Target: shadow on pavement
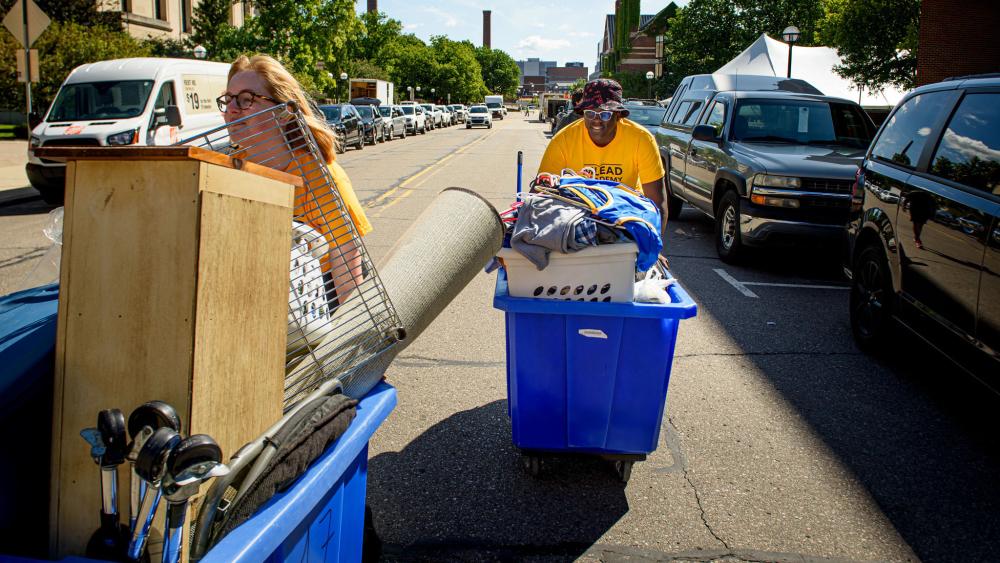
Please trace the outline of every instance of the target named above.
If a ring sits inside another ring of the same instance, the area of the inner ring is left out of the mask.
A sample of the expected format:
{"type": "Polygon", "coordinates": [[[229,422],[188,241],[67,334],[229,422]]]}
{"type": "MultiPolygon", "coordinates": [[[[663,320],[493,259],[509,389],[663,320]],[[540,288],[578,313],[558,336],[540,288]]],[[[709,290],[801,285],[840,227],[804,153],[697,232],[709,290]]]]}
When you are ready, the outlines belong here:
{"type": "MultiPolygon", "coordinates": [[[[743,301],[719,299],[705,278],[722,262],[672,260],[679,277],[699,304],[699,314],[713,316],[754,365],[861,482],[902,537],[922,561],[996,561],[1000,527],[1000,449],[996,413],[1000,411],[1000,397],[974,381],[916,337],[901,333],[896,346],[880,359],[861,353],[851,340],[846,290],[808,296],[792,291],[762,295],[760,303],[732,306],[743,301]],[[761,321],[776,316],[786,325],[777,331],[761,321]]],[[[839,269],[839,257],[792,249],[759,253],[750,267],[732,270],[737,277],[766,273],[802,278],[821,278],[839,269]]],[[[702,219],[688,213],[671,225],[692,231],[703,230],[702,219]]]]}
{"type": "Polygon", "coordinates": [[[30,187],[0,191],[0,217],[9,216],[19,216],[41,214],[46,213],[59,206],[45,203],[42,199],[38,191],[30,187]]]}
{"type": "Polygon", "coordinates": [[[585,552],[629,510],[622,484],[618,482],[607,462],[590,458],[558,458],[550,460],[539,477],[530,477],[521,467],[519,454],[512,444],[505,400],[455,414],[428,429],[398,453],[383,453],[370,460],[368,503],[373,510],[375,527],[383,543],[383,560],[451,561],[514,560],[541,556],[550,561],[572,561],[585,552]]]}

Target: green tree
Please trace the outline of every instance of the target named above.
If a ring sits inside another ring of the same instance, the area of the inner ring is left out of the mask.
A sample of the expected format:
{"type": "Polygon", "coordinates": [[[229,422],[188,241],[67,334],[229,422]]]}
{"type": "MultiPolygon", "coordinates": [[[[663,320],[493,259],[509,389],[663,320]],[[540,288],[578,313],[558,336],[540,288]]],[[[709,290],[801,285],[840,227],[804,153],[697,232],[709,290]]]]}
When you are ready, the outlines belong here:
{"type": "Polygon", "coordinates": [[[823,14],[822,0],[773,0],[766,2],[751,0],[692,0],[686,7],[679,9],[674,17],[669,20],[665,37],[663,62],[665,71],[656,85],[657,93],[669,95],[683,77],[693,74],[711,73],[740,53],[763,33],[779,38],[782,30],[789,25],[796,25],[802,33],[799,45],[814,45],[816,40],[816,27],[823,14]]]}
{"type": "Polygon", "coordinates": [[[434,36],[431,40],[431,48],[437,63],[435,67],[436,71],[432,85],[436,90],[434,96],[438,100],[446,101],[449,94],[453,102],[466,102],[470,100],[479,99],[486,91],[486,87],[483,81],[483,74],[476,56],[476,49],[470,41],[455,42],[444,36],[434,36]]]}
{"type": "Polygon", "coordinates": [[[913,88],[915,80],[919,28],[920,0],[825,0],[825,16],[818,24],[818,36],[825,44],[836,48],[843,61],[835,70],[839,74],[866,88],[877,90],[891,83],[903,89],[913,88]]]}
{"type": "MultiPolygon", "coordinates": [[[[70,22],[53,22],[38,39],[34,46],[39,52],[40,79],[32,88],[33,105],[40,114],[46,111],[62,83],[72,70],[82,64],[118,58],[149,56],[150,51],[148,47],[122,30],[98,26],[88,26],[70,22]]],[[[24,84],[15,81],[15,49],[19,47],[10,34],[3,30],[0,42],[0,98],[9,109],[21,109],[26,106],[24,84]]]]}
{"type": "Polygon", "coordinates": [[[516,97],[519,84],[519,69],[514,59],[504,51],[485,47],[478,47],[475,53],[477,59],[482,70],[482,79],[489,93],[501,94],[507,97],[516,97]]]}
{"type": "Polygon", "coordinates": [[[220,44],[226,36],[232,33],[233,29],[229,22],[229,13],[234,0],[201,0],[193,7],[193,33],[191,37],[191,44],[196,45],[200,44],[207,49],[209,58],[213,58],[219,54],[220,44]]]}
{"type": "Polygon", "coordinates": [[[402,33],[402,24],[399,20],[391,19],[383,12],[373,13],[366,12],[358,16],[359,22],[358,33],[351,37],[348,44],[348,53],[350,58],[366,60],[379,67],[386,68],[391,61],[391,45],[402,33]]]}

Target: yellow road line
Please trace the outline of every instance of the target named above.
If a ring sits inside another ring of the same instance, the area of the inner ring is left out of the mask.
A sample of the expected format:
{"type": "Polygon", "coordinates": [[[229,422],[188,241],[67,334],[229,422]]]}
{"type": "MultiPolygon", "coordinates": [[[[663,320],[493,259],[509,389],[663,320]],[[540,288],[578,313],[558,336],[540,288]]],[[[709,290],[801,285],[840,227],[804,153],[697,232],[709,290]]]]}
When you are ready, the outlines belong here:
{"type": "Polygon", "coordinates": [[[376,212],[371,215],[378,218],[383,212],[411,194],[423,181],[409,189],[406,189],[407,186],[429,172],[439,170],[440,166],[455,156],[484,141],[488,138],[495,134],[495,131],[461,147],[454,152],[433,163],[422,170],[404,180],[399,185],[374,199],[366,206],[369,208],[375,207],[396,194],[397,197],[386,203],[376,212]]]}

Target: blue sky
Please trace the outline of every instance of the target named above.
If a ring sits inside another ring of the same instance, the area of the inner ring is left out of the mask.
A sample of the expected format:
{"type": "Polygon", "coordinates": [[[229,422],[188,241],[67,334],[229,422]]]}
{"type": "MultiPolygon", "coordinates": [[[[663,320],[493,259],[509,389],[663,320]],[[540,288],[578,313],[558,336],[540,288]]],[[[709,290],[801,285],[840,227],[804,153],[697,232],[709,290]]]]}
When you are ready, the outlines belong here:
{"type": "MultiPolygon", "coordinates": [[[[437,0],[425,3],[399,0],[378,0],[378,10],[402,22],[407,33],[412,33],[426,41],[433,35],[445,35],[454,40],[469,40],[479,46],[482,42],[482,10],[492,10],[492,47],[503,50],[518,60],[535,57],[545,60],[556,60],[560,66],[569,61],[582,61],[593,72],[597,54],[597,46],[603,34],[605,15],[614,11],[614,0],[579,0],[573,1],[531,0],[437,0]]],[[[643,14],[654,14],[667,5],[670,0],[642,0],[641,6],[643,14]]],[[[366,10],[367,0],[358,0],[357,5],[358,12],[366,10]]],[[[687,1],[678,1],[679,6],[687,1]]]]}

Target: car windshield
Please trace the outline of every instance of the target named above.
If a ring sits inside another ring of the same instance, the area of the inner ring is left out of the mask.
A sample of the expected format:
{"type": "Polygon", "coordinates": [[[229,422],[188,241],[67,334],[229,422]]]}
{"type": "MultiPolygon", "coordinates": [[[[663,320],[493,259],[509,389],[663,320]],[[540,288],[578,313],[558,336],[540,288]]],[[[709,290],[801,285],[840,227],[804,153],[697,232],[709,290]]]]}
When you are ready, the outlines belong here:
{"type": "Polygon", "coordinates": [[[428,111],[434,111],[434,106],[429,104],[425,105],[422,105],[422,107],[426,109],[428,111]]]}
{"type": "Polygon", "coordinates": [[[452,108],[451,109],[455,110],[459,110],[463,107],[460,105],[453,105],[448,107],[452,108]]]}
{"type": "Polygon", "coordinates": [[[372,118],[374,114],[372,106],[360,105],[362,106],[355,106],[362,118],[372,118]]]}
{"type": "Polygon", "coordinates": [[[794,100],[759,100],[747,99],[739,101],[733,123],[733,140],[748,142],[763,142],[826,145],[841,145],[859,148],[868,148],[873,134],[872,128],[860,107],[844,103],[794,100]]]}
{"type": "Polygon", "coordinates": [[[415,106],[411,105],[404,105],[406,106],[401,106],[401,108],[404,114],[409,115],[410,115],[414,114],[415,110],[415,106]]]}
{"type": "Polygon", "coordinates": [[[469,112],[472,113],[487,113],[488,111],[487,107],[483,106],[475,106],[471,108],[470,108],[469,112]]]}
{"type": "Polygon", "coordinates": [[[387,106],[380,106],[378,109],[380,115],[384,116],[385,117],[391,117],[391,107],[387,106]]]}
{"type": "Polygon", "coordinates": [[[339,121],[341,116],[341,110],[340,106],[323,106],[319,108],[323,113],[327,121],[339,121]]]}
{"type": "Polygon", "coordinates": [[[660,124],[666,112],[665,108],[642,106],[643,107],[627,106],[629,113],[628,119],[645,126],[660,124]]]}
{"type": "Polygon", "coordinates": [[[485,105],[490,108],[497,108],[501,107],[501,104],[497,102],[490,102],[485,105]]]}
{"type": "Polygon", "coordinates": [[[129,81],[109,81],[69,84],[60,90],[47,119],[48,122],[72,121],[103,119],[119,119],[137,116],[141,114],[148,100],[154,84],[153,80],[133,80],[129,81]]]}

